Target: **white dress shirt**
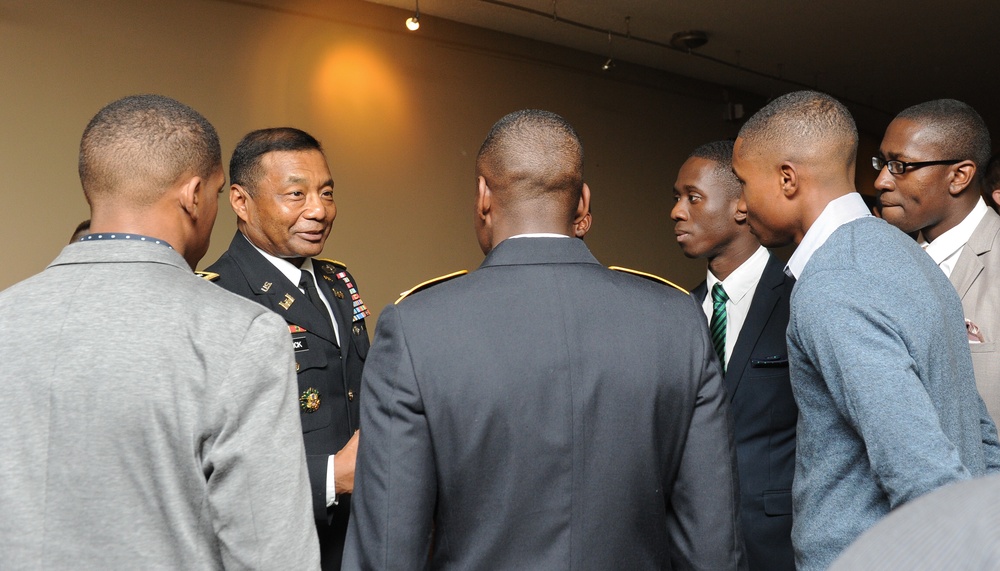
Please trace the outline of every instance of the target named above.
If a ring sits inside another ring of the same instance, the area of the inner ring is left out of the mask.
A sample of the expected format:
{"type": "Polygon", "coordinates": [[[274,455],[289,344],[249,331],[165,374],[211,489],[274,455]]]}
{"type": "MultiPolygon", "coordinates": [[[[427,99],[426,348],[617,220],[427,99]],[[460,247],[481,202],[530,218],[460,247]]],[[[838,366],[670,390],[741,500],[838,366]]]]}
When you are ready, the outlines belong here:
{"type": "MultiPolygon", "coordinates": [[[[726,303],[725,364],[727,368],[734,347],[747,317],[753,297],[769,257],[769,251],[761,245],[753,254],[729,275],[726,279],[720,282],[729,299],[726,303]]],[[[721,281],[709,270],[707,274],[706,284],[708,289],[703,305],[703,309],[710,323],[713,312],[712,287],[721,281]]]]}
{"type": "MultiPolygon", "coordinates": [[[[273,256],[262,250],[247,239],[252,246],[282,274],[297,286],[300,280],[301,270],[305,270],[311,275],[314,283],[316,280],[311,258],[307,257],[300,268],[285,259],[273,256]]],[[[338,503],[336,492],[334,461],[334,455],[329,455],[326,486],[326,503],[327,507],[338,503]]],[[[328,311],[338,345],[340,345],[339,330],[336,317],[325,296],[321,295],[321,299],[328,311]]],[[[298,288],[303,294],[307,294],[302,288],[298,288]]]]}
{"type": "Polygon", "coordinates": [[[786,265],[784,272],[794,278],[798,279],[807,263],[812,256],[840,226],[856,219],[873,216],[861,196],[858,192],[851,192],[830,202],[808,230],[786,265]]]}
{"type": "Polygon", "coordinates": [[[921,246],[949,278],[963,250],[976,228],[986,215],[989,208],[981,197],[971,212],[957,225],[943,233],[931,242],[921,242],[921,246]]]}

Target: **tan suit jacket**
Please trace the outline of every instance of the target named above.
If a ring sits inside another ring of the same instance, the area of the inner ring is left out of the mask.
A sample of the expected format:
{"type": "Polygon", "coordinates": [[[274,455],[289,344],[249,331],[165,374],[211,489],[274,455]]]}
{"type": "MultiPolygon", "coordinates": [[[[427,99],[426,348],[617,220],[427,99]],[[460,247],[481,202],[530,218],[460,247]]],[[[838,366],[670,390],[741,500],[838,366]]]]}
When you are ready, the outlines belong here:
{"type": "Polygon", "coordinates": [[[1000,333],[1000,215],[990,209],[974,232],[962,252],[950,278],[962,301],[965,317],[977,325],[984,339],[984,343],[970,343],[977,387],[995,423],[1000,421],[1000,355],[997,344],[1000,333]]]}

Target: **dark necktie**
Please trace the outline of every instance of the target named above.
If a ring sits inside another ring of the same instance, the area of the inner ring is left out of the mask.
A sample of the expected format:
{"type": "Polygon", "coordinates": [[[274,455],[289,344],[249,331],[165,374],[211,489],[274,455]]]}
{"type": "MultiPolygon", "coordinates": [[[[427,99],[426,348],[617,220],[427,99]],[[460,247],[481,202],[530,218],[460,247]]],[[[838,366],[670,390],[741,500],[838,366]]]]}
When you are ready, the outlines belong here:
{"type": "Polygon", "coordinates": [[[311,302],[321,314],[332,329],[332,321],[329,311],[322,301],[321,296],[310,273],[305,270],[301,270],[299,285],[300,288],[305,290],[307,296],[311,302]]]}
{"type": "Polygon", "coordinates": [[[726,303],[729,299],[721,283],[716,283],[712,289],[713,311],[710,323],[710,332],[712,341],[715,351],[718,356],[724,372],[725,370],[725,353],[727,320],[726,303]]]}

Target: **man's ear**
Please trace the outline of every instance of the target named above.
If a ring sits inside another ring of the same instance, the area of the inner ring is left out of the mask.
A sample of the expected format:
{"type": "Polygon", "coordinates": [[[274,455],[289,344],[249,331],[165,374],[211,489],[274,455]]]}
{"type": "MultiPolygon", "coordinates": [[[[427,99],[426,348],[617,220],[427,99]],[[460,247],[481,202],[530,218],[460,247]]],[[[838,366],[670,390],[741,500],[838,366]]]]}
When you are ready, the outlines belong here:
{"type": "Polygon", "coordinates": [[[952,174],[949,186],[949,192],[952,196],[956,196],[969,187],[975,176],[976,170],[976,166],[974,162],[970,160],[966,160],[952,166],[951,173],[952,174]]]}
{"type": "Polygon", "coordinates": [[[785,161],[779,165],[779,178],[782,194],[787,198],[792,198],[797,193],[799,180],[796,168],[792,163],[785,161]]]}
{"type": "Polygon", "coordinates": [[[485,223],[489,223],[492,210],[492,192],[483,176],[478,176],[477,182],[476,216],[485,223]]]}
{"type": "Polygon", "coordinates": [[[204,181],[201,177],[194,176],[181,183],[178,192],[178,199],[181,206],[193,221],[198,220],[199,213],[199,209],[204,202],[204,197],[203,195],[205,186],[204,181]]]}
{"type": "Polygon", "coordinates": [[[993,204],[996,205],[1000,205],[1000,189],[995,189],[991,191],[991,195],[993,200],[993,204]]]}
{"type": "Polygon", "coordinates": [[[747,219],[747,212],[746,203],[741,192],[741,194],[734,202],[734,219],[736,223],[741,225],[746,223],[747,219]]]}
{"type": "Polygon", "coordinates": [[[248,221],[248,202],[252,200],[247,190],[239,184],[232,184],[230,188],[230,203],[232,208],[240,220],[247,224],[248,221]]]}
{"type": "Polygon", "coordinates": [[[580,223],[590,212],[590,203],[591,193],[588,185],[585,182],[582,186],[581,193],[576,209],[573,222],[575,226],[580,223]]]}

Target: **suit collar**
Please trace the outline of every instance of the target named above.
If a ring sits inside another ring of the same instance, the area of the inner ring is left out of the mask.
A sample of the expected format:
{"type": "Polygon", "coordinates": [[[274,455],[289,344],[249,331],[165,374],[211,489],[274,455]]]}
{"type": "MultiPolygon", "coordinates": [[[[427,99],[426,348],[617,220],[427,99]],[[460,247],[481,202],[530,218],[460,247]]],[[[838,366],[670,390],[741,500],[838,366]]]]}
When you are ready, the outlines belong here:
{"type": "Polygon", "coordinates": [[[582,240],[568,237],[562,238],[525,238],[507,239],[496,246],[485,258],[480,268],[495,266],[547,264],[593,264],[600,265],[582,240]]]}
{"type": "Polygon", "coordinates": [[[157,263],[174,266],[188,273],[193,273],[185,260],[177,251],[159,244],[125,240],[115,240],[113,241],[97,241],[75,242],[64,247],[57,258],[50,263],[48,267],[63,265],[103,263],[121,263],[138,262],[157,263]]]}

